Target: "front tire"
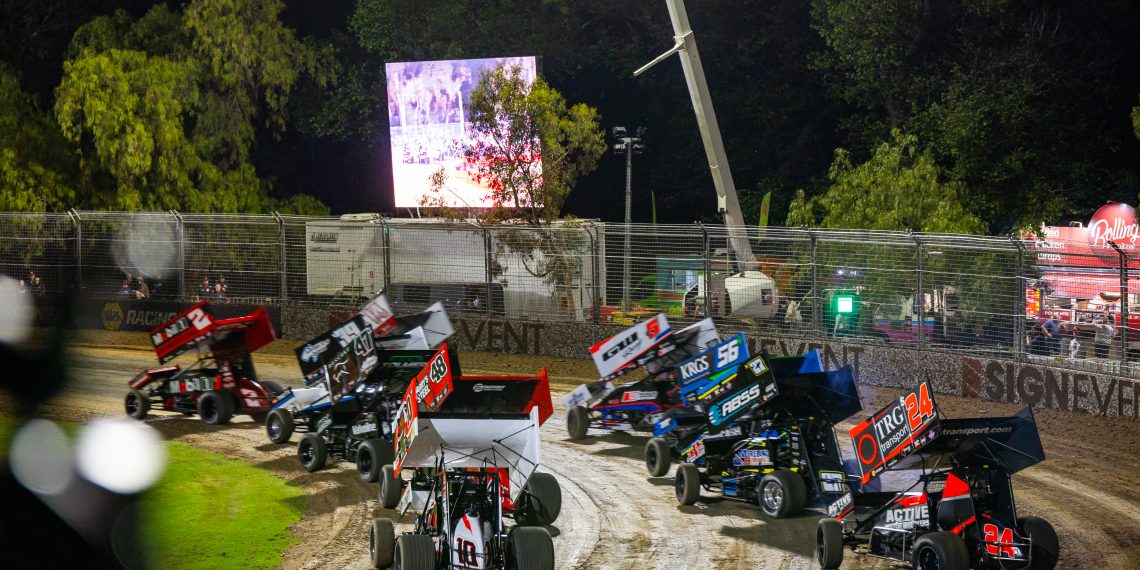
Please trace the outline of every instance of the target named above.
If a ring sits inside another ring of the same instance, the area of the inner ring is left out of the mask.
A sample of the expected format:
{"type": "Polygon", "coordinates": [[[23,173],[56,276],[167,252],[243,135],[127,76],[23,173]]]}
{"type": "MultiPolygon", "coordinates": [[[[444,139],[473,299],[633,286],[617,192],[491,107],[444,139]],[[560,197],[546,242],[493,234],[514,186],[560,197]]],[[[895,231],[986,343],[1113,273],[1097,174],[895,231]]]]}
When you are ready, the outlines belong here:
{"type": "Polygon", "coordinates": [[[327,446],[325,441],[319,434],[313,433],[307,433],[300,441],[297,448],[297,455],[302,468],[309,472],[314,472],[323,468],[327,460],[327,446]]]}
{"type": "Polygon", "coordinates": [[[397,538],[395,546],[394,559],[398,570],[433,570],[436,566],[436,556],[434,544],[430,536],[421,534],[404,534],[397,538]]]}
{"type": "Polygon", "coordinates": [[[645,461],[648,472],[651,477],[663,477],[667,474],[671,466],[672,456],[672,452],[668,443],[665,439],[656,437],[649,440],[646,445],[645,452],[645,461]]]}
{"type": "Polygon", "coordinates": [[[510,557],[507,567],[512,570],[555,570],[554,548],[551,537],[545,528],[529,526],[519,526],[512,529],[508,535],[508,550],[510,557]]]}
{"type": "Polygon", "coordinates": [[[139,390],[132,390],[126,395],[124,403],[126,414],[135,419],[142,420],[146,418],[150,409],[151,405],[149,397],[139,390]]]}
{"type": "Polygon", "coordinates": [[[970,563],[970,556],[964,541],[958,536],[949,532],[933,532],[924,535],[916,541],[912,553],[912,567],[916,570],[968,570],[970,563]]]}
{"type": "Polygon", "coordinates": [[[678,502],[682,505],[692,505],[699,499],[701,479],[699,468],[694,463],[681,463],[678,469],[675,478],[675,491],[678,502]]]}
{"type": "Polygon", "coordinates": [[[806,502],[807,490],[802,478],[798,475],[790,471],[781,469],[768,474],[763,477],[757,487],[757,498],[762,512],[770,518],[779,519],[795,516],[801,513],[806,502]]]}
{"type": "Polygon", "coordinates": [[[823,570],[834,570],[839,568],[843,559],[843,543],[842,526],[838,520],[828,517],[819,520],[817,527],[817,560],[823,570]]]}
{"type": "Polygon", "coordinates": [[[1052,570],[1056,567],[1059,556],[1059,542],[1055,530],[1046,520],[1036,517],[1024,517],[1017,520],[1022,534],[1030,538],[1032,542],[1032,555],[1031,570],[1052,570]]]}
{"type": "Polygon", "coordinates": [[[209,425],[222,425],[227,423],[232,419],[235,409],[234,401],[229,393],[220,391],[211,390],[204,393],[199,399],[197,403],[198,414],[201,418],[203,422],[209,425]]]}
{"type": "Polygon", "coordinates": [[[524,498],[519,522],[522,524],[543,526],[553,524],[557,519],[560,513],[562,501],[560,485],[552,474],[536,472],[531,474],[524,490],[524,498]]]}
{"type": "Polygon", "coordinates": [[[391,509],[396,507],[402,494],[402,479],[394,471],[393,465],[389,464],[385,464],[382,468],[380,479],[380,486],[378,499],[383,508],[391,509]]]}
{"type": "Polygon", "coordinates": [[[370,561],[374,569],[389,568],[393,565],[395,544],[394,524],[390,519],[382,518],[377,518],[372,521],[369,540],[369,547],[370,561]]]}
{"type": "Polygon", "coordinates": [[[575,406],[569,410],[567,418],[567,428],[569,436],[571,440],[580,440],[586,438],[590,424],[589,410],[581,406],[575,406]]]}
{"type": "Polygon", "coordinates": [[[362,480],[369,483],[377,482],[380,478],[383,466],[391,462],[392,451],[390,445],[386,446],[384,441],[379,439],[370,439],[363,442],[357,450],[356,461],[357,470],[362,480]]]}
{"type": "Polygon", "coordinates": [[[266,419],[265,425],[268,438],[273,443],[278,444],[287,443],[290,439],[295,427],[294,421],[291,413],[283,409],[275,409],[270,412],[266,419]]]}

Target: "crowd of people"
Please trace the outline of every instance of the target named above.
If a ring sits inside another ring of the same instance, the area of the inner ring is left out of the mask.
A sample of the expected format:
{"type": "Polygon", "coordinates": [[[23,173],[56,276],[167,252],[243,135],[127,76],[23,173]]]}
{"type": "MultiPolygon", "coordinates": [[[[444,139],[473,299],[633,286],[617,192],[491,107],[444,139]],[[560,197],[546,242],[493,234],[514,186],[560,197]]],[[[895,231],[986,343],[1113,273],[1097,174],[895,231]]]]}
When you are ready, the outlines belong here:
{"type": "Polygon", "coordinates": [[[228,293],[228,286],[224,275],[219,275],[215,283],[211,283],[209,276],[204,276],[201,283],[196,291],[197,300],[208,300],[212,301],[219,300],[226,300],[228,293]]]}
{"type": "Polygon", "coordinates": [[[47,295],[46,287],[40,276],[33,271],[29,271],[28,279],[19,279],[18,284],[20,292],[26,294],[31,294],[38,297],[43,297],[47,295]]]}
{"type": "Polygon", "coordinates": [[[1082,317],[1075,321],[1067,321],[1055,318],[1049,318],[1030,328],[1027,343],[1030,354],[1046,356],[1066,355],[1070,358],[1080,358],[1085,344],[1091,336],[1094,357],[1100,359],[1108,359],[1116,333],[1115,320],[1111,314],[1106,312],[1091,319],[1082,317]]]}

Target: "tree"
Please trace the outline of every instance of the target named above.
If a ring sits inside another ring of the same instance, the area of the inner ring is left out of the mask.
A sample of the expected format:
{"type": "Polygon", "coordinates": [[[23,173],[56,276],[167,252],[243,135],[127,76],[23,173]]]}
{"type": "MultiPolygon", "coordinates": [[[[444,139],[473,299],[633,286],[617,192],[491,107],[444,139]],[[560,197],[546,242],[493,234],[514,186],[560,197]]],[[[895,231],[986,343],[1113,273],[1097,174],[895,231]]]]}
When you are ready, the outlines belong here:
{"type": "Polygon", "coordinates": [[[919,151],[916,137],[893,131],[893,141],[879,144],[870,160],[857,166],[852,164],[849,151],[838,149],[828,175],[830,185],[824,194],[808,200],[802,189],[796,192],[788,216],[788,225],[814,225],[823,227],[955,233],[983,233],[985,224],[970,212],[962,202],[963,192],[960,184],[942,179],[941,173],[928,151],[919,151]]]}
{"type": "Polygon", "coordinates": [[[16,76],[0,63],[0,211],[58,211],[71,205],[75,195],[72,179],[75,165],[69,154],[67,142],[63,139],[50,116],[35,109],[31,97],[21,90],[16,76]]]}
{"type": "MultiPolygon", "coordinates": [[[[323,82],[328,66],[322,51],[301,41],[278,19],[284,4],[279,0],[194,0],[180,13],[159,4],[135,22],[123,12],[97,18],[75,33],[54,108],[64,135],[79,147],[89,174],[110,176],[114,187],[91,198],[90,206],[130,210],[145,209],[201,211],[256,212],[283,207],[267,195],[268,183],[259,178],[249,158],[259,125],[278,132],[284,127],[286,102],[302,74],[323,82]]],[[[328,210],[313,201],[297,198],[290,207],[321,214],[328,210]]]]}
{"type": "Polygon", "coordinates": [[[498,66],[482,76],[472,93],[469,109],[469,132],[476,142],[464,149],[465,160],[471,165],[475,178],[489,187],[491,199],[495,206],[491,215],[517,217],[532,225],[540,225],[557,219],[567,196],[579,178],[593,170],[606,147],[597,111],[581,103],[568,107],[562,96],[538,77],[529,85],[519,67],[498,66]]]}

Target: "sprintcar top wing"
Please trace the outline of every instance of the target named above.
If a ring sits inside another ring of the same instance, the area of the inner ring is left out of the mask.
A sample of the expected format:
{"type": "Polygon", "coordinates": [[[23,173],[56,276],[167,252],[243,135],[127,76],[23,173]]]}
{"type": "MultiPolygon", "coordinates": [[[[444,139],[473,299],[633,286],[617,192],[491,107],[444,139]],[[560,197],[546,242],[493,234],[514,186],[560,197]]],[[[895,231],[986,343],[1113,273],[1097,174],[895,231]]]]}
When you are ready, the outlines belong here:
{"type": "Polygon", "coordinates": [[[861,471],[861,483],[865,485],[886,470],[893,468],[901,461],[935,440],[939,432],[939,416],[933,400],[933,393],[928,383],[924,381],[919,386],[905,394],[853,428],[850,433],[857,460],[861,471]]]}
{"type": "Polygon", "coordinates": [[[253,352],[276,339],[276,335],[266,309],[262,306],[247,316],[216,320],[207,310],[205,301],[201,301],[149,332],[159,363],[164,364],[183,354],[204,347],[216,355],[244,352],[253,352]]]}
{"type": "Polygon", "coordinates": [[[615,377],[618,372],[628,367],[635,368],[642,364],[635,364],[643,357],[652,353],[650,351],[671,335],[671,329],[664,314],[658,314],[653,318],[633,326],[618,334],[596,344],[589,349],[600,376],[604,379],[615,377]]]}
{"type": "Polygon", "coordinates": [[[999,465],[1012,474],[1043,461],[1045,456],[1031,407],[1027,407],[1013,416],[976,418],[945,418],[941,420],[939,433],[932,441],[898,461],[893,468],[906,469],[924,466],[928,469],[943,466],[966,466],[999,465]]]}
{"type": "Polygon", "coordinates": [[[377,333],[376,341],[379,346],[386,349],[409,350],[427,350],[436,348],[454,334],[455,330],[441,302],[436,302],[425,311],[417,314],[396,317],[391,322],[391,326],[382,333],[377,333]]]}
{"type": "MultiPolygon", "coordinates": [[[[776,394],[759,405],[753,414],[758,416],[777,412],[787,414],[793,417],[824,417],[833,425],[845,420],[863,409],[852,369],[849,365],[834,371],[802,373],[786,376],[775,374],[776,394]]],[[[781,359],[772,359],[773,370],[780,368],[774,363],[781,359]]]]}

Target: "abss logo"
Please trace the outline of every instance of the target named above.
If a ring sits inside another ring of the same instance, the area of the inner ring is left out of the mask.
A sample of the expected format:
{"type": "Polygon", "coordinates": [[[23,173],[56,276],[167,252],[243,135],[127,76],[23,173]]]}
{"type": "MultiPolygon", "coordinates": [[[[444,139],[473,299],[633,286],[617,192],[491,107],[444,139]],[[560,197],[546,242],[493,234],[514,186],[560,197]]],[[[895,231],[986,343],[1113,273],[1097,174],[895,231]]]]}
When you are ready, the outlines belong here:
{"type": "Polygon", "coordinates": [[[119,331],[123,320],[123,312],[121,306],[115,302],[109,302],[104,305],[101,316],[105,330],[112,331],[119,331]]]}
{"type": "Polygon", "coordinates": [[[711,420],[713,424],[718,425],[748,404],[760,397],[761,394],[759,385],[752,385],[749,388],[738,393],[714,408],[711,420]]]}

